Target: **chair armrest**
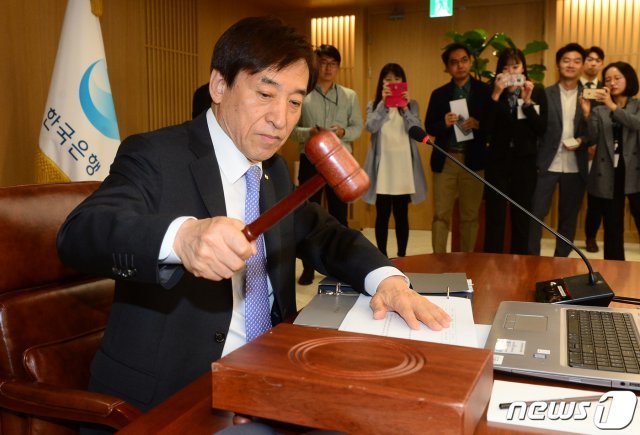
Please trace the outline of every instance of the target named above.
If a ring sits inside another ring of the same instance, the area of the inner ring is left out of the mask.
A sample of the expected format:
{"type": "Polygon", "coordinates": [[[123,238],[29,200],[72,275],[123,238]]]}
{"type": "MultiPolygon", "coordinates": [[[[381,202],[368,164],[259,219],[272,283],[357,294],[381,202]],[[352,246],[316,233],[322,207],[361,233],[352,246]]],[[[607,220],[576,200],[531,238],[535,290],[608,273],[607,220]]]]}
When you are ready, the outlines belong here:
{"type": "Polygon", "coordinates": [[[117,429],[124,427],[138,417],[142,412],[123,400],[103,394],[82,390],[58,387],[35,382],[26,382],[18,380],[0,380],[0,407],[20,413],[37,416],[54,418],[73,421],[88,422],[104,425],[117,429]]]}

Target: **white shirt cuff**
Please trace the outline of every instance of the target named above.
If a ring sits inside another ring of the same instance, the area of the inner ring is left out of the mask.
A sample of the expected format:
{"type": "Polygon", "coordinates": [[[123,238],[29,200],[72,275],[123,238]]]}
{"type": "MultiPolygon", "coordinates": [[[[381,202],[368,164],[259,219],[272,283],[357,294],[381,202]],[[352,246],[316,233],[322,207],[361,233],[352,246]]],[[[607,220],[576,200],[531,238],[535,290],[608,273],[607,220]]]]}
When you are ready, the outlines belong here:
{"type": "Polygon", "coordinates": [[[194,217],[184,216],[175,219],[169,226],[164,236],[159,254],[158,259],[161,264],[181,264],[182,262],[173,249],[175,238],[180,227],[186,220],[195,219],[194,217]]]}
{"type": "Polygon", "coordinates": [[[398,269],[394,267],[390,266],[385,266],[379,268],[372,271],[366,276],[364,286],[367,293],[372,296],[376,294],[378,287],[383,280],[389,277],[394,276],[399,276],[403,277],[408,286],[410,283],[409,279],[398,269]]]}

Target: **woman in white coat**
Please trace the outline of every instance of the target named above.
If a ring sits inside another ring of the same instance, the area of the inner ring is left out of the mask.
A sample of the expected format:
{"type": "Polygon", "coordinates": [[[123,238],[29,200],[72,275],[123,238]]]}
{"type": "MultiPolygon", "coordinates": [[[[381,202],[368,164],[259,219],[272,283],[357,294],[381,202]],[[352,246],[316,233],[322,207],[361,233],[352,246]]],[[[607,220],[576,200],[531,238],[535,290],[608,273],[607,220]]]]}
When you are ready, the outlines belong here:
{"type": "Polygon", "coordinates": [[[638,93],[639,89],[637,74],[631,65],[625,62],[614,62],[603,68],[604,88],[596,90],[595,101],[602,103],[591,108],[591,100],[580,97],[583,114],[588,121],[589,135],[596,144],[596,150],[587,185],[588,192],[603,203],[604,239],[604,259],[624,260],[624,215],[625,197],[627,197],[633,210],[640,210],[640,102],[633,97],[638,93]]]}
{"type": "Polygon", "coordinates": [[[406,75],[401,66],[391,62],[382,68],[377,85],[375,99],[367,105],[366,129],[371,133],[371,145],[363,167],[371,179],[371,187],[363,197],[364,202],[376,205],[376,215],[375,232],[377,247],[387,256],[387,243],[389,219],[392,211],[394,216],[398,256],[405,256],[409,237],[408,206],[409,202],[418,203],[426,198],[426,181],[416,143],[409,137],[408,132],[411,127],[420,125],[418,102],[410,99],[406,84],[406,75]],[[404,89],[397,94],[391,91],[395,84],[404,89]]]}

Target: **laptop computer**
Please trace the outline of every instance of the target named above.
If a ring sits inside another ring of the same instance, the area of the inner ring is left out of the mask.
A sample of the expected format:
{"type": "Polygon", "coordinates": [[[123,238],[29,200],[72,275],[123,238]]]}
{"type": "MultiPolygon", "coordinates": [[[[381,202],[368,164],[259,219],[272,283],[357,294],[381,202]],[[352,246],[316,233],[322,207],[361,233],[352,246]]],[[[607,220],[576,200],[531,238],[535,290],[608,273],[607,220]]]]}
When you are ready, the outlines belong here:
{"type": "Polygon", "coordinates": [[[494,370],[529,376],[614,388],[640,390],[640,309],[626,309],[525,302],[505,302],[501,303],[491,328],[485,347],[494,351],[494,370]]]}

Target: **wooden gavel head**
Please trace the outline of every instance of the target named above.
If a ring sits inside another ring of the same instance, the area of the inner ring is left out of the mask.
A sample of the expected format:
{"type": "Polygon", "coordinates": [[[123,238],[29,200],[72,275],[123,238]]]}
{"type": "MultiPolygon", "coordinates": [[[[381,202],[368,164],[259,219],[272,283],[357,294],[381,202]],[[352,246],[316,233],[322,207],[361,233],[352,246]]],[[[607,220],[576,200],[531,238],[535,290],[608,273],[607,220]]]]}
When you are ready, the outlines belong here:
{"type": "Polygon", "coordinates": [[[356,200],[368,190],[370,185],[370,179],[355,159],[342,144],[339,139],[332,131],[323,129],[310,139],[305,146],[305,154],[340,199],[345,202],[351,202],[356,200]]]}

